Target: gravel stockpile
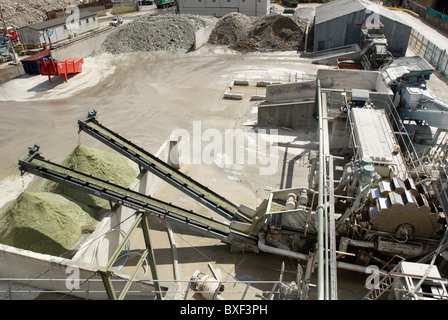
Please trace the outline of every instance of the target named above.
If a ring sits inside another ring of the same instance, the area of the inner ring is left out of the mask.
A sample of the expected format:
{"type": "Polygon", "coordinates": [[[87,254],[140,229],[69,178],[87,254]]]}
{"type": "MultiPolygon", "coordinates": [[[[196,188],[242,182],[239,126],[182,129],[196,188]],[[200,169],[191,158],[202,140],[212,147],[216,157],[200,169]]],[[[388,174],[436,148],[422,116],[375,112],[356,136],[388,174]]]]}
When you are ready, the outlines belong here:
{"type": "Polygon", "coordinates": [[[91,209],[84,205],[70,200],[63,196],[46,192],[38,193],[23,192],[19,197],[6,208],[0,212],[0,243],[36,252],[58,256],[70,248],[77,242],[81,235],[83,227],[94,225],[97,221],[93,218],[95,214],[91,209]]]}
{"type": "Polygon", "coordinates": [[[209,42],[213,44],[228,45],[233,45],[237,42],[241,40],[246,39],[251,29],[252,25],[252,19],[242,13],[233,12],[226,15],[219,19],[211,33],[209,38],[209,42]]]}
{"type": "Polygon", "coordinates": [[[114,54],[133,52],[166,51],[190,51],[194,44],[194,33],[201,28],[216,21],[216,18],[204,16],[188,15],[167,15],[153,16],[147,15],[119,27],[106,38],[102,45],[103,49],[108,52],[114,54]]]}
{"type": "Polygon", "coordinates": [[[209,38],[209,43],[215,44],[228,45],[231,49],[243,52],[260,51],[280,51],[303,50],[304,46],[304,37],[307,24],[307,19],[300,19],[294,16],[285,16],[278,14],[271,14],[258,18],[251,18],[239,13],[231,13],[218,20],[209,38]]]}
{"type": "MultiPolygon", "coordinates": [[[[83,231],[83,227],[90,227],[96,224],[97,220],[95,218],[99,208],[105,208],[109,206],[109,202],[103,199],[69,187],[45,179],[37,193],[24,192],[7,207],[0,211],[0,243],[36,252],[58,256],[73,246],[79,239],[83,231]]],[[[62,165],[73,169],[125,187],[130,187],[139,173],[138,165],[121,155],[80,145],[79,145],[63,160],[62,165]]]]}
{"type": "MultiPolygon", "coordinates": [[[[8,26],[21,27],[31,24],[45,21],[48,17],[46,13],[55,10],[66,9],[67,6],[72,5],[79,5],[96,1],[94,0],[89,1],[85,0],[0,0],[0,5],[4,12],[3,11],[4,18],[8,26]]],[[[1,26],[3,27],[3,22],[1,22],[1,26]]]]}
{"type": "MultiPolygon", "coordinates": [[[[71,169],[82,172],[124,187],[129,188],[136,178],[139,173],[138,165],[132,161],[119,154],[109,152],[92,148],[83,145],[79,145],[63,160],[62,165],[71,169]]],[[[39,191],[44,192],[50,192],[69,197],[74,200],[84,204],[92,208],[104,208],[109,206],[109,202],[103,199],[52,181],[46,180],[41,186],[39,191]]]]}

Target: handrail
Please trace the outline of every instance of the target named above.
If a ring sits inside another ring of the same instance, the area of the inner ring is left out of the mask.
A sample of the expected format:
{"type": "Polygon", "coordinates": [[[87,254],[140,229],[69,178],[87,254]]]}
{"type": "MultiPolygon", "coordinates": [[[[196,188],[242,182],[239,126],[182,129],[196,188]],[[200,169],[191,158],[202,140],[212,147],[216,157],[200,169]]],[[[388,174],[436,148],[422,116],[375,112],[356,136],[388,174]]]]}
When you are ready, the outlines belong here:
{"type": "MultiPolygon", "coordinates": [[[[8,299],[12,300],[14,293],[26,294],[47,293],[59,293],[69,295],[85,293],[87,300],[90,294],[95,293],[102,293],[106,294],[107,290],[98,290],[98,288],[90,289],[89,283],[102,283],[102,279],[98,278],[71,278],[70,281],[75,281],[86,285],[88,289],[75,288],[77,289],[55,290],[41,289],[37,288],[33,289],[24,289],[23,287],[16,289],[12,288],[11,283],[18,283],[25,282],[30,283],[34,281],[39,282],[67,282],[67,278],[16,278],[10,277],[6,278],[0,278],[0,283],[8,281],[9,285],[7,289],[0,290],[0,294],[7,294],[1,297],[0,300],[8,299]]],[[[245,285],[241,290],[230,290],[226,289],[222,294],[241,294],[240,300],[245,300],[248,294],[252,293],[254,294],[248,298],[252,300],[257,296],[263,299],[263,293],[272,298],[275,293],[279,293],[281,280],[215,280],[209,279],[207,283],[229,284],[228,288],[234,288],[238,285],[245,285]],[[272,290],[267,290],[255,289],[261,285],[272,285],[272,290]],[[253,289],[249,290],[252,285],[253,289]]],[[[187,290],[180,288],[174,290],[170,289],[168,293],[183,295],[187,297],[190,290],[193,290],[193,284],[201,281],[200,280],[152,279],[144,280],[135,278],[134,283],[141,286],[142,290],[129,290],[128,293],[139,294],[143,293],[156,295],[159,294],[166,295],[168,291],[161,289],[160,291],[155,289],[151,290],[140,285],[146,284],[159,283],[161,287],[171,283],[176,284],[180,283],[187,284],[187,290]]],[[[111,278],[111,282],[126,282],[129,280],[122,278],[111,278]]],[[[208,293],[211,291],[199,290],[194,290],[195,293],[208,293]]],[[[33,286],[28,284],[29,288],[33,286]]]]}

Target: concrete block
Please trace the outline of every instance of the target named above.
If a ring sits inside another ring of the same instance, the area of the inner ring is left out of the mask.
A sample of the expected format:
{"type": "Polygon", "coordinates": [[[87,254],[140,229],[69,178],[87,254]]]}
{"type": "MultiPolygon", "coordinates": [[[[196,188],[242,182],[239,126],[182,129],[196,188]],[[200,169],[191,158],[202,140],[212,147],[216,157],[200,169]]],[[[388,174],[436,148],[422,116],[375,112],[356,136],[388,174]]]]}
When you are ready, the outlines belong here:
{"type": "Polygon", "coordinates": [[[256,95],[252,95],[254,96],[251,96],[250,100],[253,101],[261,101],[266,100],[266,96],[256,95]]]}
{"type": "Polygon", "coordinates": [[[239,86],[247,86],[249,85],[249,81],[245,80],[234,80],[233,84],[239,86]]]}
{"type": "Polygon", "coordinates": [[[231,94],[228,93],[224,94],[223,98],[225,99],[232,100],[242,100],[243,98],[243,96],[239,94],[231,94]]]}
{"type": "Polygon", "coordinates": [[[265,86],[270,85],[273,83],[269,81],[260,81],[256,83],[256,86],[259,87],[267,87],[265,86]]]}

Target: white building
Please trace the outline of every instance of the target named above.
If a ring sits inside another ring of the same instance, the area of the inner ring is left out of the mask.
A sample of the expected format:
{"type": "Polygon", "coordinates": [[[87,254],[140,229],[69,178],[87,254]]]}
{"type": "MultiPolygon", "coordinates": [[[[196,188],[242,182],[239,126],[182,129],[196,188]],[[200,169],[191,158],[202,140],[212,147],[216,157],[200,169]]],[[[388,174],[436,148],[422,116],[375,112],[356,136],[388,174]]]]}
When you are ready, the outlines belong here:
{"type": "Polygon", "coordinates": [[[271,4],[270,5],[270,0],[178,0],[178,9],[181,14],[189,14],[212,15],[212,16],[221,17],[231,12],[238,12],[250,16],[263,16],[269,13],[271,4]]]}
{"type": "Polygon", "coordinates": [[[17,30],[18,35],[22,44],[27,48],[41,48],[45,42],[48,45],[51,40],[51,44],[53,44],[92,30],[98,28],[98,20],[95,13],[87,11],[81,11],[79,15],[79,19],[71,19],[70,16],[56,18],[38,23],[28,25],[17,30]]]}

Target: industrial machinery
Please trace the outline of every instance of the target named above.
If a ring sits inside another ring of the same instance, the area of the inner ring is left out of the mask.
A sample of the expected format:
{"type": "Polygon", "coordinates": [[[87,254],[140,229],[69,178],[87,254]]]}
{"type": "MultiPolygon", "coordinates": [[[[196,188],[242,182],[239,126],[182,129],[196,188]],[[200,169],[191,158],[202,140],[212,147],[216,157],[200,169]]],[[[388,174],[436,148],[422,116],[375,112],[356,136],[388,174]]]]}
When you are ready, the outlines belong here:
{"type": "Polygon", "coordinates": [[[388,43],[383,31],[384,27],[380,22],[380,26],[376,27],[368,27],[364,24],[361,30],[362,34],[361,47],[362,48],[361,52],[362,64],[365,70],[378,70],[384,65],[394,60],[391,53],[387,50],[388,43]]]}
{"type": "Polygon", "coordinates": [[[21,173],[28,172],[32,173],[36,175],[85,192],[124,206],[137,210],[142,210],[148,212],[152,215],[164,219],[170,219],[171,221],[185,224],[197,231],[209,237],[216,238],[229,243],[239,246],[246,246],[246,249],[252,248],[256,248],[256,241],[248,235],[232,228],[230,224],[225,222],[220,222],[200,214],[184,209],[137,192],[111,183],[48,161],[44,159],[39,151],[40,147],[38,144],[30,147],[27,157],[23,160],[19,160],[19,166],[21,173]]]}
{"type": "MultiPolygon", "coordinates": [[[[391,88],[394,94],[393,103],[412,142],[418,145],[437,145],[442,132],[448,132],[448,105],[444,102],[434,97],[427,88],[427,82],[435,69],[424,59],[418,55],[413,57],[404,57],[395,60],[381,69],[382,76],[387,85],[391,88]],[[436,134],[432,131],[436,129],[436,134]]],[[[402,128],[396,128],[398,131],[402,128]]]]}
{"type": "Polygon", "coordinates": [[[430,179],[423,180],[409,172],[406,160],[402,155],[394,130],[383,110],[375,109],[367,94],[361,90],[352,90],[352,96],[345,108],[353,142],[356,147],[354,152],[356,160],[345,165],[342,177],[334,192],[336,197],[341,196],[336,205],[343,213],[336,224],[336,231],[339,237],[339,251],[345,252],[350,246],[357,249],[356,264],[366,264],[375,261],[385,263],[387,256],[399,255],[408,259],[417,258],[434,250],[442,237],[446,223],[443,204],[440,198],[436,196],[437,191],[430,179]],[[417,178],[417,183],[413,178],[417,178]]]}
{"type": "Polygon", "coordinates": [[[234,249],[258,252],[255,235],[264,212],[260,210],[252,210],[244,206],[238,207],[226,199],[136,145],[100,124],[95,118],[97,111],[91,110],[86,119],[78,121],[79,130],[87,133],[137,163],[143,170],[147,170],[201,203],[226,219],[227,223],[222,223],[197,213],[177,207],[136,192],[50,162],[44,159],[40,154],[38,145],[30,148],[28,156],[23,160],[18,161],[21,172],[29,172],[50,180],[72,187],[134,209],[147,211],[156,216],[169,219],[179,223],[184,223],[205,235],[219,239],[232,245],[234,249]]]}
{"type": "Polygon", "coordinates": [[[13,41],[15,41],[18,39],[18,35],[16,31],[13,27],[1,28],[0,26],[0,34],[4,35],[3,36],[3,38],[7,37],[13,41]]]}
{"type": "MultiPolygon", "coordinates": [[[[446,222],[440,208],[428,197],[422,185],[416,185],[412,179],[402,180],[396,177],[389,181],[375,176],[371,158],[366,157],[360,160],[352,161],[345,166],[343,176],[333,193],[335,193],[337,249],[340,254],[339,260],[365,266],[373,264],[384,265],[392,256],[399,255],[408,259],[417,258],[429,253],[437,247],[446,222]]],[[[272,192],[266,215],[265,234],[270,244],[276,247],[306,254],[314,249],[318,228],[316,211],[317,193],[306,187],[272,192]]]]}
{"type": "Polygon", "coordinates": [[[379,25],[367,25],[365,21],[361,28],[361,40],[359,44],[360,49],[357,50],[357,58],[349,57],[342,57],[338,59],[338,69],[378,70],[391,63],[395,59],[388,49],[388,42],[384,32],[384,25],[379,22],[379,25]]]}
{"type": "MultiPolygon", "coordinates": [[[[134,209],[147,211],[156,216],[185,224],[204,235],[220,239],[242,251],[266,251],[307,261],[310,253],[315,250],[318,227],[317,214],[319,207],[317,199],[320,195],[312,188],[298,188],[272,192],[269,199],[262,202],[256,210],[251,210],[244,206],[237,206],[221,196],[99,123],[95,111],[91,111],[86,119],[78,121],[79,130],[87,133],[138,164],[144,170],[149,171],[225,218],[227,222],[222,223],[202,215],[121,187],[48,161],[40,155],[38,146],[30,148],[28,156],[18,162],[21,172],[29,172],[50,180],[73,187],[134,209]]],[[[361,158],[346,164],[339,184],[334,188],[335,206],[336,237],[341,258],[358,265],[366,265],[377,262],[383,262],[390,256],[398,254],[407,258],[416,258],[428,253],[438,244],[444,224],[440,208],[428,194],[427,186],[421,182],[417,184],[409,178],[403,180],[392,174],[382,176],[374,169],[377,164],[365,151],[360,153],[361,158]]],[[[352,107],[347,110],[372,110],[363,106],[352,107]]]]}

